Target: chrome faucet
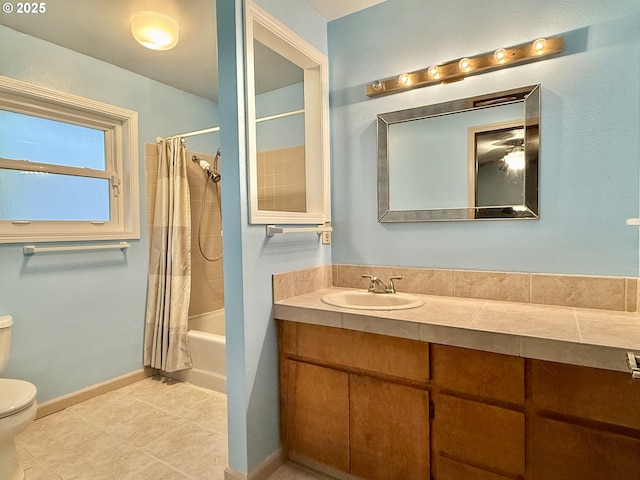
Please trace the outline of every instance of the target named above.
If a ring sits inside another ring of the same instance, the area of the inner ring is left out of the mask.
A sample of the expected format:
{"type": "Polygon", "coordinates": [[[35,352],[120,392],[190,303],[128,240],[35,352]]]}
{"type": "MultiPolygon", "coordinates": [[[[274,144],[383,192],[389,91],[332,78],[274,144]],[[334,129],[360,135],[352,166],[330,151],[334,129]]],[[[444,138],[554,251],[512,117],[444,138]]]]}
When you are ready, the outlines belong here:
{"type": "Polygon", "coordinates": [[[390,277],[388,285],[385,285],[383,281],[379,278],[375,276],[371,275],[362,275],[363,278],[368,278],[370,283],[369,284],[368,291],[372,293],[396,293],[395,286],[393,280],[397,280],[402,279],[402,276],[394,276],[390,277]]]}
{"type": "Polygon", "coordinates": [[[402,276],[391,276],[389,279],[388,285],[386,291],[389,293],[396,293],[395,285],[394,284],[393,280],[398,280],[402,279],[402,276]]]}

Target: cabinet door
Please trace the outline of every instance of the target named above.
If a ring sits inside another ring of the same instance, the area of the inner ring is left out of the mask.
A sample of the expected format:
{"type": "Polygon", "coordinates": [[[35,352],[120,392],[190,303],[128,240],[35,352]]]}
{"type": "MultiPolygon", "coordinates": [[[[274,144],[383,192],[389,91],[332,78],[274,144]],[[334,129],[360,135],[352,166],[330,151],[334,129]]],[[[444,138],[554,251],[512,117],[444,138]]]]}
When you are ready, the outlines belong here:
{"type": "Polygon", "coordinates": [[[538,417],[534,419],[532,456],[531,463],[533,480],[595,480],[636,479],[640,478],[640,440],[604,431],[597,430],[559,421],[538,417]]]}
{"type": "Polygon", "coordinates": [[[283,321],[280,325],[281,334],[280,339],[282,352],[288,355],[294,355],[326,364],[395,377],[425,384],[429,381],[429,344],[425,342],[339,328],[283,321]]]}
{"type": "Polygon", "coordinates": [[[440,479],[440,457],[457,459],[461,463],[498,473],[511,478],[520,478],[524,476],[525,462],[525,428],[524,413],[442,394],[434,395],[433,446],[432,451],[435,457],[436,478],[440,479]]]}
{"type": "Polygon", "coordinates": [[[290,360],[284,360],[283,365],[281,390],[283,443],[286,451],[293,458],[310,459],[345,472],[349,472],[349,383],[348,374],[326,368],[290,360]]]}
{"type": "Polygon", "coordinates": [[[480,398],[512,403],[520,406],[524,404],[524,358],[456,347],[433,344],[431,356],[433,380],[442,389],[459,392],[480,398]]]}
{"type": "Polygon", "coordinates": [[[350,375],[351,475],[369,480],[429,480],[429,399],[427,391],[357,375],[350,375]]]}
{"type": "Polygon", "coordinates": [[[549,411],[570,416],[583,418],[640,430],[640,382],[632,382],[628,373],[535,360],[531,360],[531,397],[536,410],[549,411]]]}

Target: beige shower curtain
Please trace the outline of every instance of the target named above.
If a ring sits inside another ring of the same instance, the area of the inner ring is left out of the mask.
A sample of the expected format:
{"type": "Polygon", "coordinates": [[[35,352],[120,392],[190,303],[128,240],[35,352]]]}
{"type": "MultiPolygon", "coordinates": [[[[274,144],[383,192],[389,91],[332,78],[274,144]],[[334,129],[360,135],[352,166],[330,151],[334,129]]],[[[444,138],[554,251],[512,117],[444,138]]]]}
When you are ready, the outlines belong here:
{"type": "Polygon", "coordinates": [[[189,188],[187,178],[187,161],[186,148],[182,140],[177,137],[160,141],[158,145],[158,168],[156,198],[152,232],[145,330],[144,365],[170,372],[193,367],[187,338],[188,324],[188,313],[191,284],[191,217],[189,188]]]}

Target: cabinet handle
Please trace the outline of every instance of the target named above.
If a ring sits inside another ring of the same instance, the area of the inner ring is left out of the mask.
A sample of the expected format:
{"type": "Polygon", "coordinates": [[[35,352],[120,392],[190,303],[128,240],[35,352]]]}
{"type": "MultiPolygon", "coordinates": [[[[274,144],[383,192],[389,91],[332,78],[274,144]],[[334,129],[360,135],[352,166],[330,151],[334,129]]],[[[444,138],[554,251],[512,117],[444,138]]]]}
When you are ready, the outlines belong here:
{"type": "Polygon", "coordinates": [[[640,365],[639,367],[640,360],[640,356],[635,355],[633,352],[627,352],[627,357],[626,361],[629,368],[631,372],[632,379],[636,380],[640,380],[640,365]]]}

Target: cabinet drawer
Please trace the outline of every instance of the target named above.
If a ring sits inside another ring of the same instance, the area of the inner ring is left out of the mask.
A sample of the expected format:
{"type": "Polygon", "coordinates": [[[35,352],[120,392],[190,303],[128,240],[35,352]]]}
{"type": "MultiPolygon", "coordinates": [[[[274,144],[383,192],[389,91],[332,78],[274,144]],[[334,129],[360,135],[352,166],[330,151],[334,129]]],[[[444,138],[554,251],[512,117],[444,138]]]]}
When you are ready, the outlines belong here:
{"type": "Polygon", "coordinates": [[[489,470],[502,472],[507,476],[524,475],[525,437],[525,422],[523,413],[442,394],[434,395],[435,415],[432,426],[433,430],[433,454],[459,459],[464,463],[485,467],[489,470]]]}
{"type": "Polygon", "coordinates": [[[432,349],[432,373],[434,382],[442,388],[485,398],[508,402],[520,405],[524,404],[524,358],[462,348],[433,344],[432,349]]]}
{"type": "Polygon", "coordinates": [[[640,478],[640,440],[619,435],[553,420],[538,417],[534,420],[532,457],[531,462],[533,480],[595,480],[636,479],[640,478]]]}
{"type": "Polygon", "coordinates": [[[531,394],[535,407],[540,410],[547,410],[559,413],[637,429],[640,429],[640,382],[631,382],[629,374],[580,366],[531,360],[531,394]]]}
{"type": "Polygon", "coordinates": [[[288,453],[293,456],[299,456],[319,462],[345,472],[349,472],[349,382],[347,373],[289,360],[282,362],[282,381],[281,400],[283,443],[288,453]]]}
{"type": "Polygon", "coordinates": [[[429,381],[429,343],[412,340],[344,329],[291,322],[280,321],[281,333],[281,350],[284,354],[296,355],[334,365],[403,378],[425,384],[429,381]]]}
{"type": "Polygon", "coordinates": [[[511,477],[506,477],[490,472],[440,456],[436,460],[436,469],[435,480],[459,480],[463,479],[484,480],[511,480],[511,477]]]}
{"type": "Polygon", "coordinates": [[[388,480],[429,479],[429,395],[427,391],[352,374],[350,378],[350,427],[351,449],[351,474],[356,477],[371,480],[388,480]]]}

